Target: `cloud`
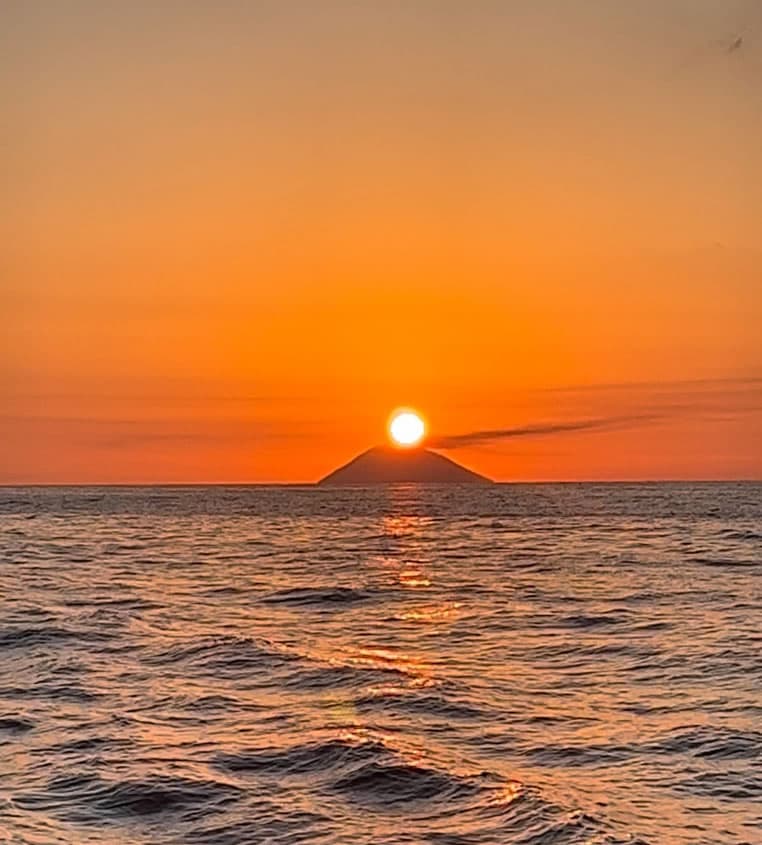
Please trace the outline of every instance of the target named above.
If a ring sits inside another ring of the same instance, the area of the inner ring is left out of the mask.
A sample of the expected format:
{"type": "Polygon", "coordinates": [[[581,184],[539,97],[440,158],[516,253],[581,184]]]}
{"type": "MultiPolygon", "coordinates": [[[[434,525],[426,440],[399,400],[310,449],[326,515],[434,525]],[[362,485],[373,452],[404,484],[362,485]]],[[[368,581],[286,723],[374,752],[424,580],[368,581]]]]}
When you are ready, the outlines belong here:
{"type": "Polygon", "coordinates": [[[652,382],[611,383],[544,388],[543,392],[555,394],[557,414],[571,418],[526,423],[519,426],[471,431],[450,435],[432,437],[428,442],[431,447],[445,450],[477,446],[521,438],[551,437],[568,434],[640,428],[661,421],[682,418],[728,421],[743,415],[762,412],[762,377],[752,376],[735,378],[652,382]]]}
{"type": "Polygon", "coordinates": [[[530,437],[539,437],[596,430],[609,430],[633,427],[655,421],[660,417],[654,414],[628,415],[543,423],[535,423],[514,427],[498,429],[479,430],[453,435],[430,438],[429,444],[432,448],[453,449],[480,445],[502,440],[530,437]]]}
{"type": "Polygon", "coordinates": [[[660,395],[666,392],[679,395],[702,393],[706,395],[728,394],[749,391],[757,392],[762,389],[762,375],[721,378],[689,379],[674,380],[617,382],[584,384],[540,388],[543,392],[558,393],[588,393],[627,392],[650,392],[660,395]]]}

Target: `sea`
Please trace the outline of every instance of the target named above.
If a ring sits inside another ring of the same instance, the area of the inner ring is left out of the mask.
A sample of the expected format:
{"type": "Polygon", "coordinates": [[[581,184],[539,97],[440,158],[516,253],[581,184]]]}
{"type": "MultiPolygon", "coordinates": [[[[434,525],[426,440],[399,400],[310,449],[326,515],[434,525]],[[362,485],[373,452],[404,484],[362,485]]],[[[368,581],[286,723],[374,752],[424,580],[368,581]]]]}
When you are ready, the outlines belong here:
{"type": "Polygon", "coordinates": [[[762,483],[574,484],[336,488],[301,486],[39,487],[0,488],[0,842],[33,844],[174,845],[266,843],[270,845],[743,845],[762,844],[762,483]]]}

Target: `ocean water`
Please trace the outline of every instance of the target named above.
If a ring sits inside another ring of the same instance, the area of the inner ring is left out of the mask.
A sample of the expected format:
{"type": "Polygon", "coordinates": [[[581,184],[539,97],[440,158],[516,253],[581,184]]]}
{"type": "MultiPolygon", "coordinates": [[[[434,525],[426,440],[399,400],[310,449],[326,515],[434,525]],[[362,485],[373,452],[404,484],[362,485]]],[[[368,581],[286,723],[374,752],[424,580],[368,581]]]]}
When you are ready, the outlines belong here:
{"type": "Polygon", "coordinates": [[[564,485],[328,489],[301,487],[7,488],[0,490],[0,837],[3,843],[104,843],[123,845],[271,843],[490,845],[624,845],[762,844],[762,484],[564,485]]]}

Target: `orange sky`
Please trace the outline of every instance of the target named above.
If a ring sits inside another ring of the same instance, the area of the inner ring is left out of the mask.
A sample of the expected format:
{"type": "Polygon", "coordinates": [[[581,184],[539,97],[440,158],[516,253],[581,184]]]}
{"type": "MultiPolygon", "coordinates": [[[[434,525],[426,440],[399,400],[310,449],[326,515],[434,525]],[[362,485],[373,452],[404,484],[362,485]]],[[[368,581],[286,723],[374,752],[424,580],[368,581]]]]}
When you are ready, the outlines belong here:
{"type": "Polygon", "coordinates": [[[294,2],[9,2],[1,12],[4,189],[0,198],[0,482],[311,481],[383,437],[388,412],[401,404],[421,409],[436,436],[594,418],[629,418],[611,429],[509,439],[448,452],[453,458],[498,479],[762,478],[762,147],[762,15],[756,3],[683,0],[654,4],[613,4],[604,0],[505,2],[294,2]],[[744,33],[742,49],[727,51],[735,33],[744,33]]]}

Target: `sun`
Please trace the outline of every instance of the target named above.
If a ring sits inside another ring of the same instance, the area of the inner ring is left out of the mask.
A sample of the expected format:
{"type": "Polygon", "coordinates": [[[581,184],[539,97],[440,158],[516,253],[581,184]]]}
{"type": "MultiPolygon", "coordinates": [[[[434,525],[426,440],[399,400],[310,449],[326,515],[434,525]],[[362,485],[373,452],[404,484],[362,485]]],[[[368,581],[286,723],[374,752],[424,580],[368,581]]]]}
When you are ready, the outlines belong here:
{"type": "Polygon", "coordinates": [[[394,443],[400,446],[408,447],[416,445],[421,441],[425,434],[426,428],[424,421],[416,412],[408,410],[394,412],[390,420],[389,427],[389,433],[391,438],[394,443]]]}

